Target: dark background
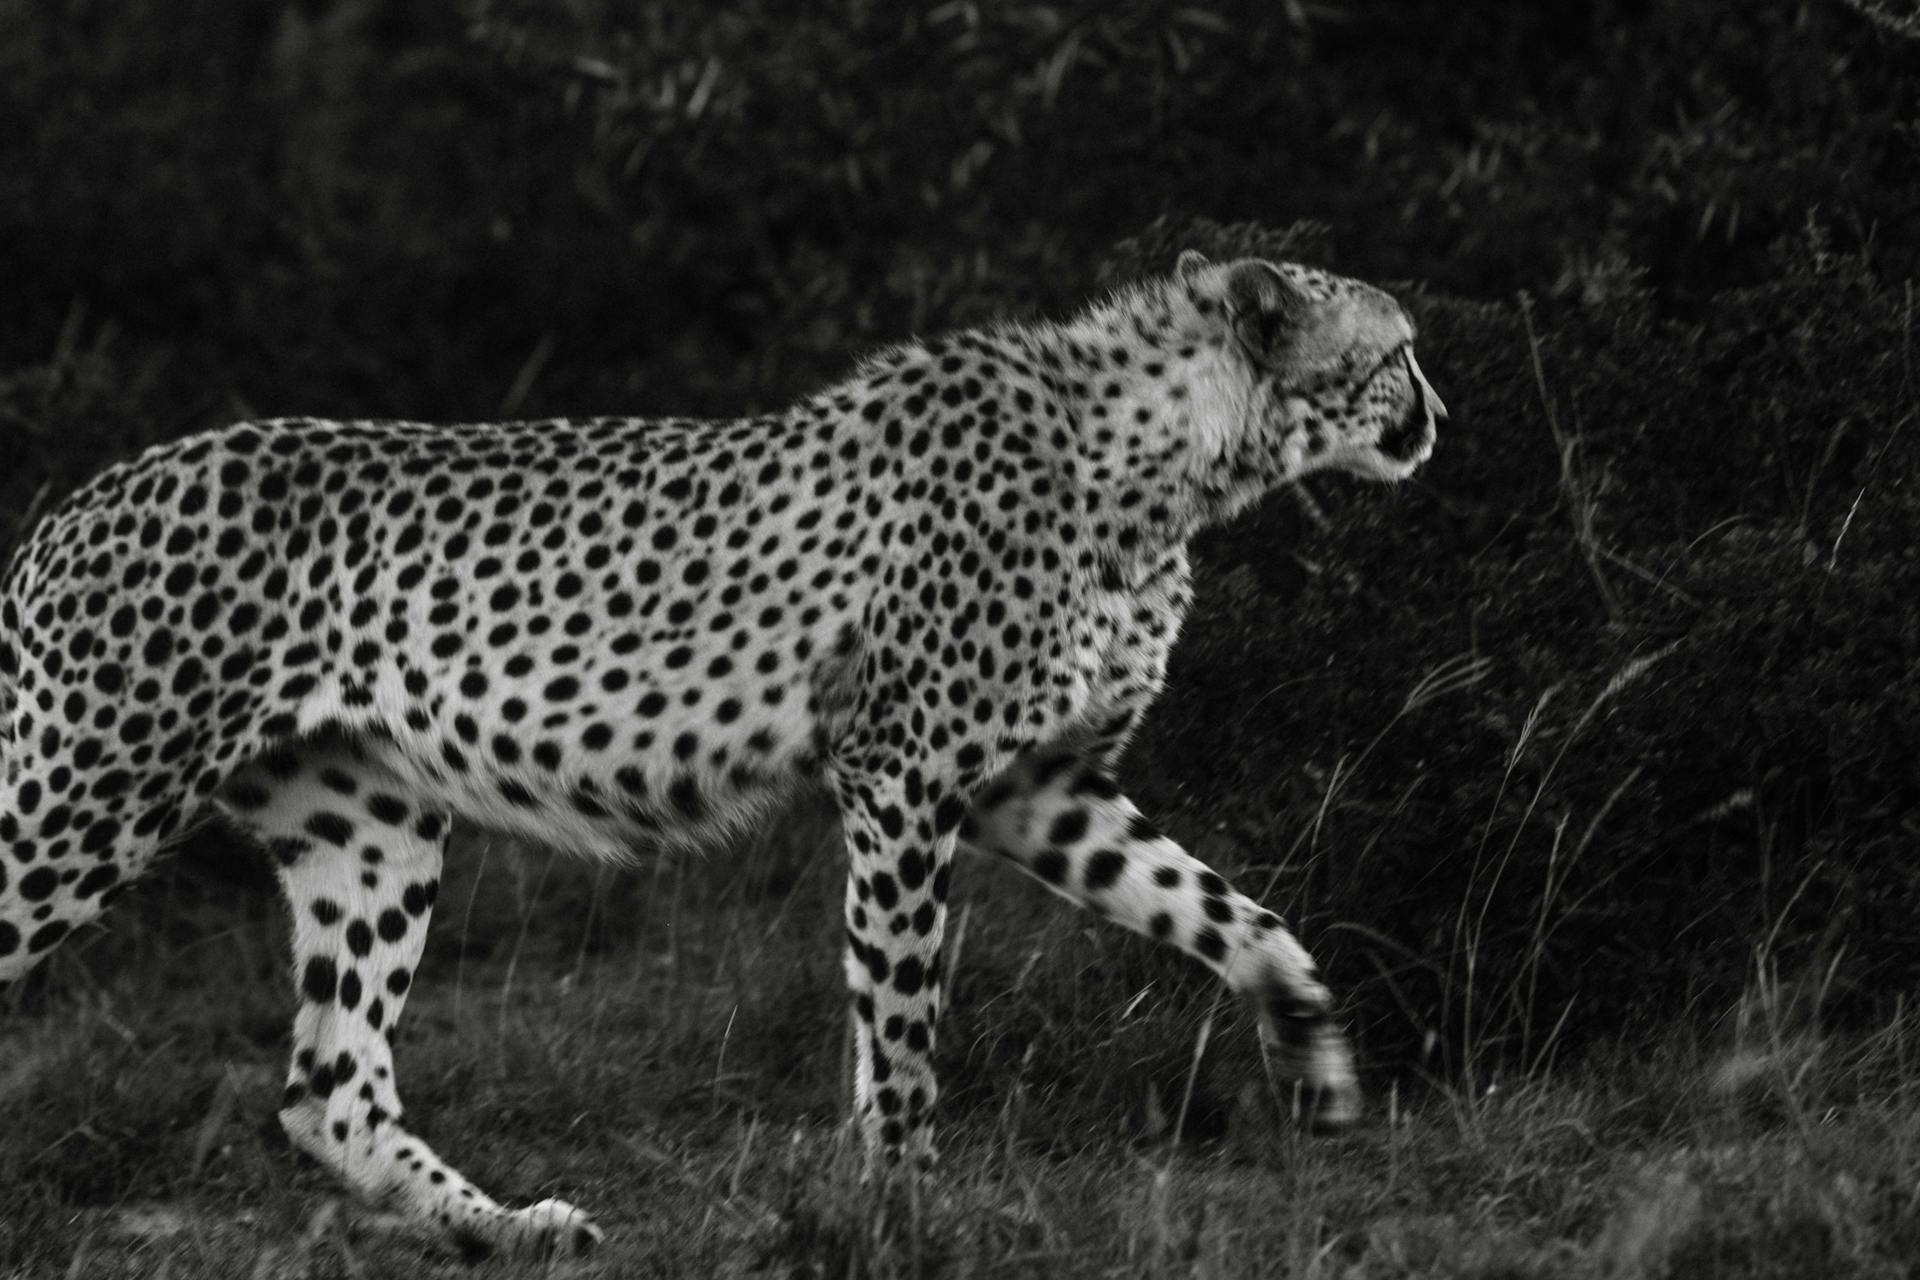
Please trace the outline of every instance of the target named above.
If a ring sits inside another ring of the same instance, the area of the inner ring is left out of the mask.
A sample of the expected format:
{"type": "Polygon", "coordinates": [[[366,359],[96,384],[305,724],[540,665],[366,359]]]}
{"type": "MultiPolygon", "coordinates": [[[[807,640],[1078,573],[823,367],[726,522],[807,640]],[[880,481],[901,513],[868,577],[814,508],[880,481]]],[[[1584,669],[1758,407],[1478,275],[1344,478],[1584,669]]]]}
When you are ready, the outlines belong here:
{"type": "MultiPolygon", "coordinates": [[[[95,467],[151,442],[255,413],[464,419],[577,413],[730,414],[766,409],[844,372],[862,349],[909,334],[1069,308],[1113,278],[1167,268],[1179,248],[1302,257],[1394,287],[1421,318],[1423,364],[1455,418],[1423,478],[1393,491],[1319,480],[1205,544],[1201,597],[1169,691],[1128,764],[1130,785],[1198,851],[1294,917],[1344,993],[1371,1070],[1414,1065],[1445,1078],[1722,1017],[1757,977],[1805,980],[1832,1018],[1878,1017],[1920,977],[1919,605],[1915,274],[1920,272],[1920,46],[1842,4],[1420,0],[983,3],[681,4],[0,0],[0,540],[95,467]]],[[[990,1104],[995,1076],[1030,1043],[1059,1081],[1090,1070],[1073,1037],[1037,1028],[1124,1002],[1146,980],[1205,990],[1179,962],[1127,945],[1076,955],[1025,1031],[953,1049],[956,1105],[990,1104]]],[[[649,897],[572,867],[555,870],[540,905],[573,945],[618,949],[649,897]]],[[[207,901],[195,929],[235,912],[221,876],[260,878],[213,834],[197,841],[167,901],[207,901]]],[[[1022,981],[1028,939],[975,923],[959,1005],[1022,981]]],[[[749,897],[769,912],[799,877],[833,875],[775,842],[756,856],[749,897]]],[[[465,958],[518,946],[525,922],[481,907],[444,946],[465,958]]],[[[837,1019],[831,920],[820,919],[816,1001],[780,1011],[799,1026],[837,1019]]],[[[1141,1052],[1176,1076],[1191,1045],[1176,1031],[1141,1052]]],[[[1039,905],[1035,928],[1081,928],[1039,905]]]]}

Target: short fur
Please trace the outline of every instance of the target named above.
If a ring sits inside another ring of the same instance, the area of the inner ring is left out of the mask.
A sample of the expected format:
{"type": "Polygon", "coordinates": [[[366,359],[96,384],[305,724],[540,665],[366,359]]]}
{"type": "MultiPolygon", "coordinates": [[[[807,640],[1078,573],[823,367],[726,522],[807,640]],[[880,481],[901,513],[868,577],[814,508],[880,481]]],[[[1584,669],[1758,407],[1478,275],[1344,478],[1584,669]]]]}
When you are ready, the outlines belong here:
{"type": "Polygon", "coordinates": [[[928,1156],[942,939],[953,851],[960,842],[1016,863],[1058,893],[1195,956],[1256,1005],[1267,1037],[1331,1123],[1354,1115],[1358,1089],[1311,958],[1276,916],[1237,893],[1134,809],[1112,777],[1116,758],[1159,687],[1189,599],[1188,538],[1282,484],[1326,467],[1397,480],[1427,457],[1442,408],[1414,362],[1408,318],[1379,290],[1298,266],[1183,258],[1172,276],[1138,284],[1062,323],[1011,325],[895,347],[785,413],[737,421],[603,419],[467,426],[282,420],[245,423],[159,447],[104,472],[38,525],[0,584],[0,988],[11,982],[151,865],[170,837],[211,805],[257,836],[275,858],[291,909],[299,1009],[281,1119],[294,1141],[364,1195],[397,1205],[475,1249],[579,1250],[600,1237],[585,1215],[558,1200],[508,1211],[471,1185],[403,1127],[389,1041],[414,977],[453,814],[597,858],[706,839],[766,807],[794,779],[824,778],[840,805],[850,865],[844,915],[856,1051],[855,1112],[872,1154],[928,1156]]]}

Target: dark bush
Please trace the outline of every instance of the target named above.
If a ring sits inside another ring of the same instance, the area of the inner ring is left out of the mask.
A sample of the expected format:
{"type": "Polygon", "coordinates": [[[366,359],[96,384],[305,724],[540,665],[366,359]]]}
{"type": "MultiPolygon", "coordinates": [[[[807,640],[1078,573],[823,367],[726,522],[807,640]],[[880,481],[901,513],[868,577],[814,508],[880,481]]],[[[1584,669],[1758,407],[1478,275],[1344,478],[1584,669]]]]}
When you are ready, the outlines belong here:
{"type": "Polygon", "coordinates": [[[1427,472],[1397,495],[1309,481],[1316,530],[1287,495],[1211,544],[1199,609],[1137,763],[1140,785],[1199,815],[1239,815],[1253,872],[1276,871],[1312,917],[1364,926],[1332,935],[1338,970],[1362,981],[1379,966],[1396,977],[1371,997],[1378,1035],[1407,1046],[1432,1029],[1449,1043],[1540,1051],[1566,1008],[1573,1034],[1670,1016],[1690,1002],[1724,1010],[1762,960],[1795,972],[1839,959],[1852,1009],[1893,998],[1920,976],[1920,871],[1899,855],[1920,799],[1911,763],[1920,703],[1904,675],[1920,657],[1920,558],[1913,553],[1916,399],[1913,292],[1879,286],[1848,263],[1718,296],[1693,319],[1656,318],[1643,299],[1550,307],[1421,301],[1423,365],[1459,413],[1427,472]]]}

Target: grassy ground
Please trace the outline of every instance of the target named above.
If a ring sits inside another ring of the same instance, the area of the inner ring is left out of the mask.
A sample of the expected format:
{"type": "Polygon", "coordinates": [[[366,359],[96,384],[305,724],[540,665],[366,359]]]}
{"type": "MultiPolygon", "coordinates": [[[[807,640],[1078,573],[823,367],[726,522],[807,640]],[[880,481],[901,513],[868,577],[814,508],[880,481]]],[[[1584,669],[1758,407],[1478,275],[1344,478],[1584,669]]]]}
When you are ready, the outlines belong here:
{"type": "MultiPolygon", "coordinates": [[[[1370,1118],[1356,1133],[1323,1139],[1299,1135],[1261,1083],[1248,1028],[1193,975],[1171,967],[1125,998],[1087,975],[1140,964],[1145,945],[1096,929],[999,868],[973,867],[959,897],[960,949],[1021,964],[963,965],[941,1052],[950,1088],[938,1178],[882,1196],[859,1183],[839,1116],[844,1074],[832,906],[839,890],[829,822],[808,810],[780,840],[707,863],[661,863],[613,877],[502,845],[463,841],[400,1045],[401,1083],[415,1126],[486,1188],[517,1199],[559,1194],[593,1210],[610,1235],[602,1253],[550,1273],[585,1276],[1901,1276],[1920,1253],[1920,1023],[1903,1016],[1874,1031],[1821,1038],[1809,1013],[1819,993],[1757,982],[1747,1001],[1656,1045],[1606,1046],[1554,1071],[1445,1083],[1374,1064],[1370,1118]]],[[[0,1276],[242,1276],[523,1275],[498,1262],[477,1269],[342,1199],[328,1177],[293,1154],[272,1123],[289,998],[280,960],[283,927],[264,885],[200,874],[156,882],[118,907],[122,929],[69,947],[0,1037],[0,1276]]]]}

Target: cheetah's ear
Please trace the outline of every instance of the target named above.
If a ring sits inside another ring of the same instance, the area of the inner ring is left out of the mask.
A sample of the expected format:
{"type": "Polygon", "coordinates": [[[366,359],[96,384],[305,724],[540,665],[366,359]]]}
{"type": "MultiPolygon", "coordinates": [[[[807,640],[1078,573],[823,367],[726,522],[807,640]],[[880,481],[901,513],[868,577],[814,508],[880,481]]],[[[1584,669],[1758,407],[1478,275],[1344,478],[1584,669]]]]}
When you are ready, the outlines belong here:
{"type": "Polygon", "coordinates": [[[1209,264],[1209,259],[1199,251],[1194,249],[1187,249],[1180,253],[1175,264],[1175,277],[1183,282],[1190,280],[1193,275],[1209,264]]]}
{"type": "Polygon", "coordinates": [[[1270,262],[1251,260],[1234,265],[1226,278],[1225,303],[1237,336],[1255,361],[1278,366],[1295,339],[1307,302],[1270,262]]]}

